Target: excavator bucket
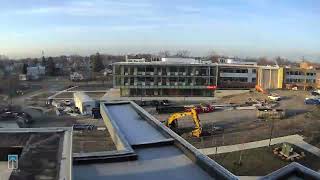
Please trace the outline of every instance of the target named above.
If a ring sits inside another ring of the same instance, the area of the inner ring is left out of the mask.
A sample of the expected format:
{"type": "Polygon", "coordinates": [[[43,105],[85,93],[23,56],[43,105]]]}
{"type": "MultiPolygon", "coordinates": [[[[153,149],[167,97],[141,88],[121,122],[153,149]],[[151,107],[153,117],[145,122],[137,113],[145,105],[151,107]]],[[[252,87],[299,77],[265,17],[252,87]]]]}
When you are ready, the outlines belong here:
{"type": "Polygon", "coordinates": [[[197,129],[192,131],[192,136],[196,137],[200,138],[198,137],[201,137],[202,132],[201,129],[197,129]]]}

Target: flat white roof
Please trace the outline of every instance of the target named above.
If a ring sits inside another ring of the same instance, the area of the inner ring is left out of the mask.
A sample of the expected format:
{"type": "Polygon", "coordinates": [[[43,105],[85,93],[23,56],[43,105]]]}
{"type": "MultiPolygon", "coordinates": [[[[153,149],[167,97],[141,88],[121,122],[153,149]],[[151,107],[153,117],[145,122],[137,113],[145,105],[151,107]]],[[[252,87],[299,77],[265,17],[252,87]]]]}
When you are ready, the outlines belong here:
{"type": "Polygon", "coordinates": [[[74,93],[74,98],[78,98],[79,99],[83,102],[90,102],[95,101],[85,93],[80,91],[74,93]]]}

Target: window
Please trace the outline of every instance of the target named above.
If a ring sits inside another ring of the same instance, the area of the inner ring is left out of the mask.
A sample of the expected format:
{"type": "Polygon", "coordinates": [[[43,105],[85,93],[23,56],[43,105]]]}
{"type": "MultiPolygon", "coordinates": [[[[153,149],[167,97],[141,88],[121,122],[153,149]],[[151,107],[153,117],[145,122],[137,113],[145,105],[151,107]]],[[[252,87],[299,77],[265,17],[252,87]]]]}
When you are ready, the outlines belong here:
{"type": "Polygon", "coordinates": [[[252,69],[252,73],[256,73],[256,69],[252,69]]]}
{"type": "Polygon", "coordinates": [[[252,82],[256,82],[256,78],[252,78],[252,82]]]}

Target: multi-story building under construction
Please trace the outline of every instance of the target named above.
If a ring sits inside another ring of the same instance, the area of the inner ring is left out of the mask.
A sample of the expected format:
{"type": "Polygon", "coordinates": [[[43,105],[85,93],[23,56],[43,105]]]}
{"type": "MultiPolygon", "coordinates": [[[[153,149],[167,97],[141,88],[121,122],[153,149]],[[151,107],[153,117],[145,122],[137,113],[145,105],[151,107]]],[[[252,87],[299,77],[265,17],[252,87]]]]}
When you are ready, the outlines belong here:
{"type": "Polygon", "coordinates": [[[113,65],[114,85],[116,88],[120,88],[120,92],[121,96],[213,96],[217,83],[217,64],[209,64],[200,62],[194,59],[184,58],[163,58],[162,61],[148,62],[118,62],[113,65]]]}

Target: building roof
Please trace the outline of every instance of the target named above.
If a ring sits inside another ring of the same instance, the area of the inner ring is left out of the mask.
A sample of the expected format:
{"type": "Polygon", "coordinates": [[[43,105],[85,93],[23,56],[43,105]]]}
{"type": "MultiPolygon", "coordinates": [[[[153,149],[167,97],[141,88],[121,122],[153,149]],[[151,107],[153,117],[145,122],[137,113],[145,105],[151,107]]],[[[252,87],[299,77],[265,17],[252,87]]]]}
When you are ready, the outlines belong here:
{"type": "Polygon", "coordinates": [[[185,63],[190,64],[199,63],[199,61],[193,58],[161,58],[162,63],[163,62],[176,63],[185,63]]]}
{"type": "Polygon", "coordinates": [[[319,180],[320,178],[320,173],[314,171],[298,163],[294,162],[290,164],[271,173],[261,178],[261,180],[271,180],[286,179],[291,180],[289,179],[299,180],[301,179],[302,180],[306,179],[311,180],[319,180]]]}
{"type": "MultiPolygon", "coordinates": [[[[97,163],[89,164],[83,161],[81,165],[74,167],[74,177],[77,179],[93,179],[98,180],[111,179],[115,180],[134,179],[132,180],[149,179],[159,180],[168,179],[227,179],[238,179],[237,177],[211,159],[204,155],[182,138],[173,132],[139,106],[132,102],[118,102],[116,103],[101,103],[100,111],[107,127],[119,152],[114,152],[114,159],[107,163],[97,163]],[[134,153],[137,157],[128,161],[128,158],[120,159],[124,154],[120,156],[119,153],[124,151],[125,148],[128,153],[134,153]]],[[[100,157],[101,159],[107,160],[109,157],[100,157]]]]}
{"type": "Polygon", "coordinates": [[[80,91],[78,91],[76,92],[72,95],[75,95],[73,96],[79,99],[80,101],[85,102],[90,102],[95,101],[85,93],[80,91]]]}
{"type": "MultiPolygon", "coordinates": [[[[16,171],[8,172],[10,179],[37,179],[39,178],[56,180],[61,179],[72,179],[72,136],[71,138],[72,128],[20,128],[18,129],[0,129],[0,138],[2,139],[0,142],[0,154],[4,156],[11,154],[18,154],[18,170],[16,171]]],[[[1,172],[5,171],[0,169],[1,172]]]]}

